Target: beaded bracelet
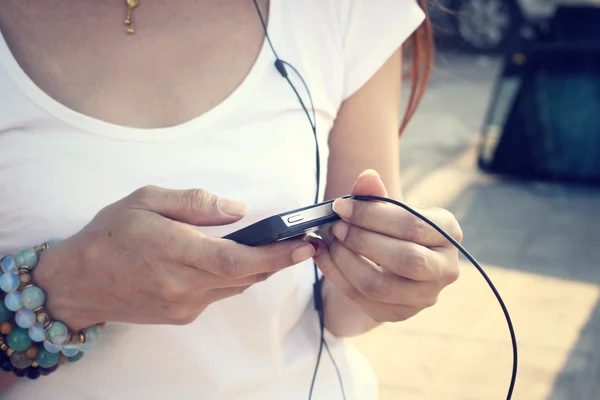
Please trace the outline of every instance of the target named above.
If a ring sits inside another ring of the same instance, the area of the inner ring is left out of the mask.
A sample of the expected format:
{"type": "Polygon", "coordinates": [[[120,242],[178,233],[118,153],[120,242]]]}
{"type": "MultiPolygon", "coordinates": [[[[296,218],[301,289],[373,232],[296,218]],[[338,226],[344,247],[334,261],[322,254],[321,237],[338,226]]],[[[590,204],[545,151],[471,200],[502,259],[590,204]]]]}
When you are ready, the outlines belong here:
{"type": "Polygon", "coordinates": [[[11,372],[20,377],[26,376],[30,379],[36,379],[43,375],[48,375],[56,371],[59,366],[67,362],[75,362],[82,358],[84,353],[100,340],[102,324],[94,325],[79,332],[70,332],[64,323],[51,319],[44,307],[46,297],[43,291],[32,282],[32,271],[37,265],[40,253],[59,241],[53,240],[38,246],[23,250],[14,255],[8,255],[0,259],[1,270],[0,279],[0,369],[11,372]]]}

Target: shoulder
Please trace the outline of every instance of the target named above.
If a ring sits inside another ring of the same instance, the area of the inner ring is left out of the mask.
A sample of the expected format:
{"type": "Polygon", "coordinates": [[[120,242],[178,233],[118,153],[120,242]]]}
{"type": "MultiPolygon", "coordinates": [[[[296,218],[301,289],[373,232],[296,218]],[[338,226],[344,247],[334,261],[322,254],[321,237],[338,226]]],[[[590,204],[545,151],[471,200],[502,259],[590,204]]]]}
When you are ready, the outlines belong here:
{"type": "Polygon", "coordinates": [[[306,24],[305,28],[320,31],[320,40],[327,40],[335,55],[343,72],[343,99],[348,98],[370,79],[385,62],[410,36],[424,20],[425,15],[416,0],[317,0],[303,1],[301,6],[294,0],[273,0],[282,2],[296,23],[306,24]]]}

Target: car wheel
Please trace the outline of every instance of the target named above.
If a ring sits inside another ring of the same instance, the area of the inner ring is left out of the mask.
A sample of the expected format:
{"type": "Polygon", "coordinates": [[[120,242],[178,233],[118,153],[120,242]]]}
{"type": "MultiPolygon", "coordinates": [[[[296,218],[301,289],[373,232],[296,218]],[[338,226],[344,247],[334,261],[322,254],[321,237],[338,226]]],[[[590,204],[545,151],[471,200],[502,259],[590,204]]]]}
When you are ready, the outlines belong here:
{"type": "Polygon", "coordinates": [[[515,2],[511,0],[452,0],[450,8],[454,13],[453,21],[456,32],[468,50],[479,53],[498,53],[503,52],[518,39],[523,23],[523,18],[520,10],[515,2]]]}

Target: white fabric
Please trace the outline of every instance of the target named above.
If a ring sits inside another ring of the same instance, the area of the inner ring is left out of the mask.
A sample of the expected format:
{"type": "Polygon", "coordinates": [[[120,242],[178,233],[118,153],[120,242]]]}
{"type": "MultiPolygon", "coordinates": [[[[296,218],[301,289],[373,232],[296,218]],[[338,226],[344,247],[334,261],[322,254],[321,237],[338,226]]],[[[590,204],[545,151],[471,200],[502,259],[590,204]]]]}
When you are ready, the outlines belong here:
{"type": "MultiPolygon", "coordinates": [[[[266,44],[246,80],[230,97],[210,111],[186,123],[171,128],[148,130],[117,126],[73,112],[46,95],[22,72],[0,35],[0,256],[54,237],[66,237],[79,231],[102,207],[125,196],[141,186],[152,184],[172,188],[198,187],[249,204],[249,215],[233,226],[204,229],[208,235],[221,236],[270,215],[312,203],[315,191],[314,142],[304,114],[291,90],[273,67],[273,57],[266,44]]],[[[24,380],[0,397],[5,400],[42,399],[48,400],[93,399],[257,399],[306,399],[318,349],[318,320],[312,306],[313,269],[309,261],[278,274],[238,296],[213,304],[193,323],[187,326],[142,326],[108,323],[102,343],[76,364],[64,366],[54,374],[34,381],[24,380]]],[[[316,0],[312,1],[272,0],[268,29],[279,55],[298,68],[310,87],[317,110],[323,183],[327,172],[327,138],[341,103],[359,89],[424,19],[414,0],[316,0]]],[[[365,360],[351,346],[328,335],[328,340],[341,369],[347,398],[365,400],[377,398],[375,376],[365,360]]],[[[333,366],[324,353],[313,398],[330,400],[342,398],[333,366]]],[[[305,93],[297,77],[291,77],[306,101],[305,93]]]]}

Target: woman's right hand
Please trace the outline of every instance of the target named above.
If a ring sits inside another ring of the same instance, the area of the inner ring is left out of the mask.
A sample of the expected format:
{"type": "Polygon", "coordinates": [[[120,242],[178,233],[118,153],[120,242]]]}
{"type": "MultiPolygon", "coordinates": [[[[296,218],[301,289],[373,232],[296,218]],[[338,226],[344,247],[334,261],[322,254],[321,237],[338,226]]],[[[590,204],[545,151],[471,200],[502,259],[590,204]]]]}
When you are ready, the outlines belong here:
{"type": "Polygon", "coordinates": [[[313,257],[314,249],[310,244],[301,240],[290,240],[259,247],[248,247],[228,240],[207,237],[189,225],[212,226],[233,223],[245,215],[246,206],[222,198],[202,190],[170,190],[157,187],[145,187],[100,211],[91,222],[79,232],[42,253],[39,264],[34,271],[34,280],[47,294],[46,307],[53,318],[62,321],[73,330],[78,330],[99,322],[114,321],[143,324],[174,324],[179,325],[191,323],[211,303],[240,293],[255,283],[263,281],[277,271],[313,257]]]}

